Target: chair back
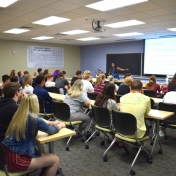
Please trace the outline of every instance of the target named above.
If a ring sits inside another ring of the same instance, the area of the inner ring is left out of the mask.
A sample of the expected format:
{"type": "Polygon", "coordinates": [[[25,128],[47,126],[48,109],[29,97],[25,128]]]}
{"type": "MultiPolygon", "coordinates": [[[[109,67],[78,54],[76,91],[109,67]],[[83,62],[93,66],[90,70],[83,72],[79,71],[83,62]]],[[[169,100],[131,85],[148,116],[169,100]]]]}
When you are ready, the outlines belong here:
{"type": "Polygon", "coordinates": [[[123,112],[117,111],[112,110],[112,114],[113,124],[116,131],[121,134],[125,136],[128,136],[135,135],[135,133],[137,130],[137,125],[136,118],[131,114],[123,112]]]}
{"type": "Polygon", "coordinates": [[[151,108],[152,109],[156,109],[155,106],[154,100],[150,98],[151,108]]]}
{"type": "Polygon", "coordinates": [[[94,93],[90,93],[88,92],[87,94],[89,99],[91,100],[95,100],[98,94],[94,93]]]}
{"type": "Polygon", "coordinates": [[[2,144],[0,144],[0,170],[4,170],[7,176],[8,173],[7,168],[5,155],[4,150],[2,144]]]}
{"type": "Polygon", "coordinates": [[[2,89],[0,87],[0,97],[2,97],[2,89]]]}
{"type": "Polygon", "coordinates": [[[176,124],[176,104],[173,104],[161,102],[159,104],[159,110],[167,111],[172,112],[174,112],[174,115],[164,120],[164,121],[172,124],[176,124]]]}
{"type": "Polygon", "coordinates": [[[70,116],[70,110],[69,106],[65,103],[56,101],[53,101],[53,114],[54,118],[55,118],[65,121],[69,120],[70,116]]]}
{"type": "Polygon", "coordinates": [[[45,113],[45,108],[43,99],[41,97],[37,96],[38,97],[39,105],[39,112],[41,113],[45,113]]]}
{"type": "Polygon", "coordinates": [[[120,103],[120,97],[121,99],[122,95],[117,95],[119,94],[115,95],[116,99],[116,102],[119,103],[120,103]]]}
{"type": "Polygon", "coordinates": [[[52,87],[52,92],[55,93],[60,94],[59,88],[55,87],[52,87]]]}
{"type": "Polygon", "coordinates": [[[144,89],[144,95],[151,97],[156,97],[156,95],[154,91],[152,90],[148,90],[144,89]]]}
{"type": "Polygon", "coordinates": [[[124,95],[130,92],[130,89],[128,85],[123,85],[119,86],[119,88],[117,92],[117,94],[122,95],[124,95]]]}
{"type": "Polygon", "coordinates": [[[109,110],[103,107],[99,107],[94,105],[92,105],[92,113],[94,121],[97,125],[105,128],[110,128],[111,119],[109,110]]]}
{"type": "Polygon", "coordinates": [[[53,87],[43,87],[49,92],[53,92],[53,87]]]}

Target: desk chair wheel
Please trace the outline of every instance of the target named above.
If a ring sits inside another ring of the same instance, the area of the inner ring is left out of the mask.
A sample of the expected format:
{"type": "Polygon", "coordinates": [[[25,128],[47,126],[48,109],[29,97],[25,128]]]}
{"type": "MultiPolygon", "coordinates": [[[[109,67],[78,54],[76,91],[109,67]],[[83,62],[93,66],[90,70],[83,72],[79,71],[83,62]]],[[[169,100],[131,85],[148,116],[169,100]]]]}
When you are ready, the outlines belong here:
{"type": "Polygon", "coordinates": [[[99,135],[100,137],[100,132],[99,131],[96,133],[98,137],[99,135]]]}
{"type": "Polygon", "coordinates": [[[85,141],[83,137],[81,140],[81,142],[84,142],[85,141]]]}
{"type": "Polygon", "coordinates": [[[162,154],[163,153],[162,149],[159,149],[159,152],[157,153],[162,154]]]}
{"type": "Polygon", "coordinates": [[[153,160],[152,156],[148,156],[147,159],[148,163],[151,164],[152,164],[152,158],[153,160]]]}
{"type": "Polygon", "coordinates": [[[69,151],[69,147],[66,147],[66,151],[69,151]]]}
{"type": "Polygon", "coordinates": [[[132,171],[131,169],[130,174],[133,176],[135,175],[135,171],[133,170],[132,171]]]}
{"type": "Polygon", "coordinates": [[[149,144],[153,145],[154,142],[153,141],[149,144]]]}
{"type": "Polygon", "coordinates": [[[105,143],[106,142],[102,141],[99,143],[103,146],[105,143]]]}
{"type": "Polygon", "coordinates": [[[85,145],[85,149],[89,149],[89,146],[87,145],[85,145]]]}
{"type": "Polygon", "coordinates": [[[107,156],[104,156],[103,159],[104,162],[107,162],[107,156]]]}

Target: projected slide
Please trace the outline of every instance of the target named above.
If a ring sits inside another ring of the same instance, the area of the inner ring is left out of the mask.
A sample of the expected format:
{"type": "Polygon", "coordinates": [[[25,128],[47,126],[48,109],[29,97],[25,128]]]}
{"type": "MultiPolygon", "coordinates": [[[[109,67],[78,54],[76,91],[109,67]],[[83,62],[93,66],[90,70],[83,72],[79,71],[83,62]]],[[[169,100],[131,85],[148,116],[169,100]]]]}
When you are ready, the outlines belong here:
{"type": "Polygon", "coordinates": [[[144,74],[149,74],[168,75],[174,75],[176,72],[176,38],[163,38],[161,39],[146,39],[145,41],[145,45],[144,64],[144,74]]]}

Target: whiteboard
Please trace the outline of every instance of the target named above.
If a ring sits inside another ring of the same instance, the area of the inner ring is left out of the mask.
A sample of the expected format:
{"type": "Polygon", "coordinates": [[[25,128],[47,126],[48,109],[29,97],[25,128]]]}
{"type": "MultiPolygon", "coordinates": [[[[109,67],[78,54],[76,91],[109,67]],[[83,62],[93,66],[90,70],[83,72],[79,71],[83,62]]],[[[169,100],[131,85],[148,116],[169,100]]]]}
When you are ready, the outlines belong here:
{"type": "Polygon", "coordinates": [[[41,46],[27,46],[27,68],[41,68],[39,67],[45,68],[60,67],[58,68],[64,67],[64,48],[53,47],[41,46]]]}

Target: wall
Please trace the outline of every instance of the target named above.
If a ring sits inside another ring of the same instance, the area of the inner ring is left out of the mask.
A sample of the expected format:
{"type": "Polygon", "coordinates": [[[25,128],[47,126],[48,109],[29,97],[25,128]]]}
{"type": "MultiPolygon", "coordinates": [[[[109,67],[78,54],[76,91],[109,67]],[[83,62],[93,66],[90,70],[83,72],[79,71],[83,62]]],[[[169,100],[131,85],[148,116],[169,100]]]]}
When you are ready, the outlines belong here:
{"type": "MultiPolygon", "coordinates": [[[[67,72],[66,77],[71,77],[75,74],[76,70],[80,70],[80,47],[78,46],[64,45],[56,44],[44,43],[32,42],[14,41],[4,40],[0,40],[0,76],[4,74],[10,74],[11,70],[15,68],[16,72],[21,71],[26,71],[26,70],[30,72],[30,74],[34,74],[32,73],[38,69],[36,68],[27,68],[27,45],[40,46],[60,47],[64,48],[64,68],[48,68],[51,73],[53,73],[53,71],[57,69],[61,70],[65,70],[67,72]],[[16,53],[14,56],[12,53],[13,49],[14,51],[15,49],[16,53]]],[[[47,68],[42,68],[44,69],[42,70],[47,69],[47,68]]],[[[1,82],[1,78],[0,77],[0,82],[1,82]]]]}
{"type": "MultiPolygon", "coordinates": [[[[87,69],[91,71],[92,74],[90,75],[95,76],[95,70],[98,69],[99,69],[105,72],[106,70],[106,54],[126,53],[143,53],[144,51],[144,41],[135,41],[131,42],[123,42],[107,44],[91,45],[81,46],[81,69],[82,71],[87,70],[87,69]]],[[[116,63],[118,64],[116,65],[120,67],[120,64],[116,63]]]]}

